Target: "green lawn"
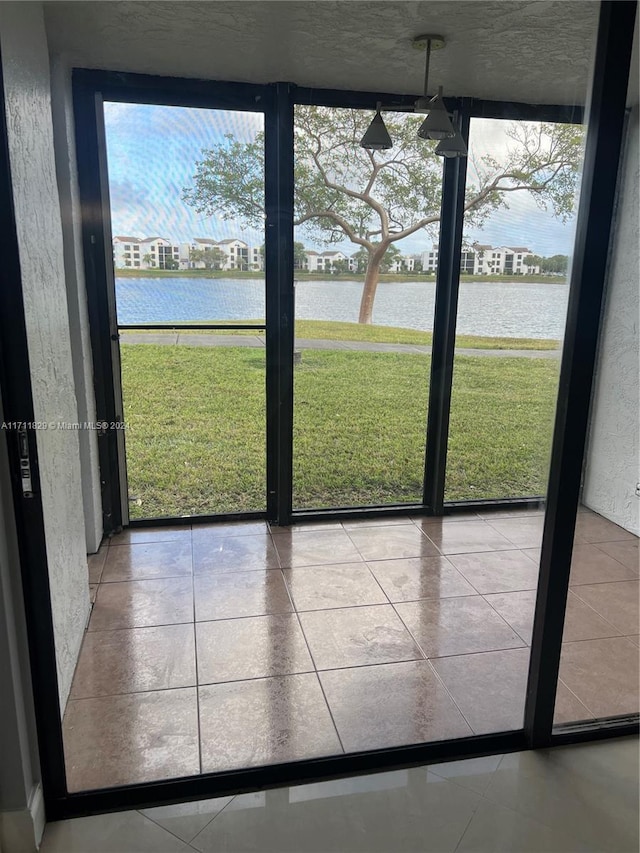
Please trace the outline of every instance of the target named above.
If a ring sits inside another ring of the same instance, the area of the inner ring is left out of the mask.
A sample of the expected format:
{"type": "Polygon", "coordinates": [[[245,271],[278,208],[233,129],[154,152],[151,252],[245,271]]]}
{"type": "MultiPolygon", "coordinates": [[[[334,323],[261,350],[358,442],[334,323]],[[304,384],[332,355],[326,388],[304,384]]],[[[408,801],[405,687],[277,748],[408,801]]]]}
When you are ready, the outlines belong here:
{"type": "MultiPolygon", "coordinates": [[[[264,350],[239,347],[207,348],[123,344],[121,348],[130,495],[137,499],[131,508],[133,518],[264,509],[264,350]]],[[[307,350],[295,372],[294,503],[297,508],[411,501],[420,499],[430,359],[427,355],[307,350]]],[[[501,497],[544,493],[559,364],[556,360],[459,356],[456,360],[446,498],[501,497]]]]}
{"type": "MultiPolygon", "coordinates": [[[[324,339],[340,341],[359,341],[417,345],[432,345],[432,333],[399,327],[332,321],[306,320],[295,320],[295,334],[297,339],[324,339]]],[[[530,350],[553,350],[559,348],[559,342],[552,339],[513,338],[458,335],[456,339],[456,345],[461,348],[530,350]]],[[[219,330],[186,330],[180,334],[264,335],[264,331],[244,329],[219,330]]],[[[250,324],[263,322],[254,318],[241,322],[250,324]]],[[[178,322],[173,328],[179,331],[182,324],[178,322]]],[[[149,334],[157,333],[153,329],[149,329],[149,334]]],[[[211,321],[188,321],[195,323],[211,321]]],[[[137,335],[142,330],[136,330],[137,335]]]]}

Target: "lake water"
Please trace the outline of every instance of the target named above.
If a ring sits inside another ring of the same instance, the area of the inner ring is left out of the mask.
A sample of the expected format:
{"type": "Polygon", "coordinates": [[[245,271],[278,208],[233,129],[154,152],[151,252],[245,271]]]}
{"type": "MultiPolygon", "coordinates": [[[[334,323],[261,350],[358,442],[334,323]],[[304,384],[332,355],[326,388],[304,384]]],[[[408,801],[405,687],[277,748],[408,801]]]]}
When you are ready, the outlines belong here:
{"type": "MultiPolygon", "coordinates": [[[[256,279],[194,278],[125,278],[116,278],[118,318],[120,324],[198,321],[210,322],[236,320],[241,321],[264,318],[264,281],[256,279]]],[[[561,339],[563,335],[569,287],[556,283],[462,282],[460,289],[457,331],[463,334],[489,336],[561,339]]],[[[374,307],[373,323],[429,331],[433,325],[435,282],[422,280],[413,282],[385,282],[379,284],[374,307]]],[[[362,281],[299,281],[296,285],[296,318],[357,322],[362,281]]]]}

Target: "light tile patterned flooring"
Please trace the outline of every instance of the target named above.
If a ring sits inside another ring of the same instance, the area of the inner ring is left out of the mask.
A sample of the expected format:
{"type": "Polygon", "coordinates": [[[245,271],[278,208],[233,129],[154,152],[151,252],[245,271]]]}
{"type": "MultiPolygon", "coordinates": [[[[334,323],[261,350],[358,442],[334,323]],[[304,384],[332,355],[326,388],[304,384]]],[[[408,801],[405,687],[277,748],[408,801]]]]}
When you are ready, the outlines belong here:
{"type": "Polygon", "coordinates": [[[618,853],[635,853],[638,849],[638,739],[625,738],[542,751],[495,756],[208,800],[76,819],[47,825],[40,853],[244,853],[444,853],[618,853]]]}
{"type": "MultiPolygon", "coordinates": [[[[89,561],[94,605],[63,722],[69,790],[111,786],[518,728],[522,721],[543,515],[522,511],[437,519],[390,519],[269,529],[263,522],[130,530],[115,537],[89,561]]],[[[556,711],[556,723],[638,711],[638,539],[602,517],[583,509],[579,514],[556,711]]]]}

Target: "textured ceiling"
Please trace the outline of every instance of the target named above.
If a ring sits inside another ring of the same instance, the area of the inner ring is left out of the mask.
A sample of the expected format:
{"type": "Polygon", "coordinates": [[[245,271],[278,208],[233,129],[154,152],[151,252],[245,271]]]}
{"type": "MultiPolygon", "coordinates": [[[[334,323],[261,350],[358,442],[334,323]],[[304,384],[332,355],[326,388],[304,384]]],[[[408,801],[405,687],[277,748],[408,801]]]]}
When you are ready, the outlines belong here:
{"type": "Polygon", "coordinates": [[[45,2],[51,54],[65,54],[72,65],[180,76],[255,82],[290,81],[304,86],[419,94],[422,88],[424,55],[410,48],[411,37],[433,30],[447,37],[448,47],[432,55],[432,83],[444,85],[446,94],[541,103],[583,103],[588,86],[599,4],[590,0],[579,2],[517,2],[510,0],[499,2],[395,2],[388,0],[297,1],[221,2],[45,2]]]}

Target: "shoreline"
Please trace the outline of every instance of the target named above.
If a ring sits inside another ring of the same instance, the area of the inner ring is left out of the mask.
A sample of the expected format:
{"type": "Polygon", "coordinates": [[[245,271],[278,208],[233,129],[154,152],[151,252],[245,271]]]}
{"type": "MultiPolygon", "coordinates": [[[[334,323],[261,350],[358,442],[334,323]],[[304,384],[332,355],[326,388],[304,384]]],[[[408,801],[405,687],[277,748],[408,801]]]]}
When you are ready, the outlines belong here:
{"type": "MultiPolygon", "coordinates": [[[[264,280],[264,273],[258,272],[195,270],[142,270],[125,268],[115,270],[115,278],[172,278],[264,280]]],[[[567,279],[560,276],[528,275],[469,276],[461,274],[460,283],[538,283],[558,285],[567,285],[567,279]]],[[[295,270],[295,281],[347,281],[364,283],[364,276],[351,274],[329,275],[325,273],[307,273],[295,270]]],[[[380,274],[379,282],[406,282],[435,284],[436,279],[435,275],[418,274],[380,274]]]]}

